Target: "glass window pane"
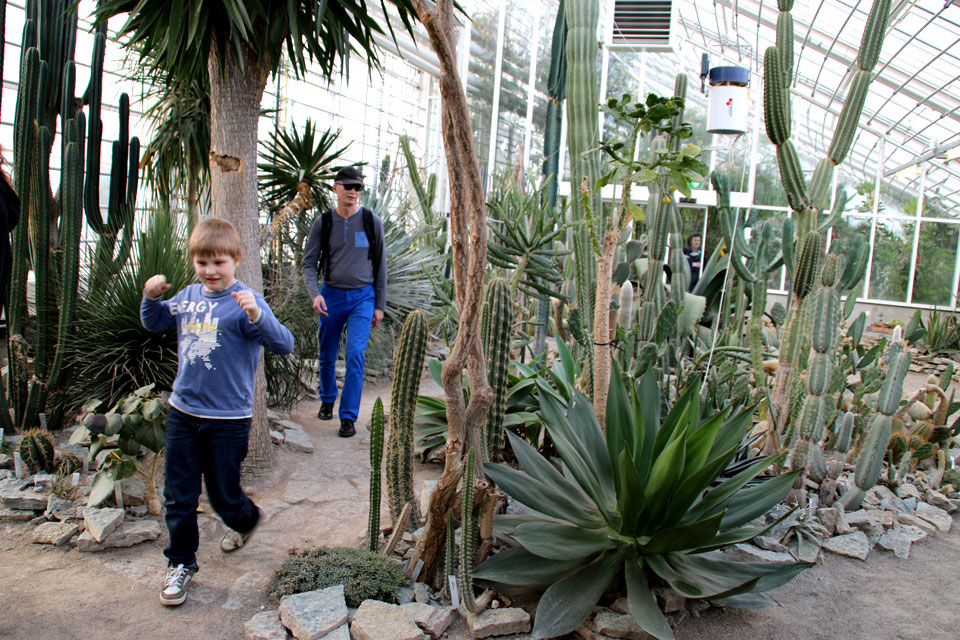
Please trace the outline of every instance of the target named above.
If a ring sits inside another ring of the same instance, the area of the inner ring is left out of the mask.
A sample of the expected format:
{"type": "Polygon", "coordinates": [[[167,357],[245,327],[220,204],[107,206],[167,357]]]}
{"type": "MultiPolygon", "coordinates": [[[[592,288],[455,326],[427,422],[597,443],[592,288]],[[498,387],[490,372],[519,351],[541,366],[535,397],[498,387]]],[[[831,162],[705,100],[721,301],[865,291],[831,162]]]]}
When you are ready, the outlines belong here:
{"type": "MultiPolygon", "coordinates": [[[[850,246],[857,235],[862,235],[867,242],[869,242],[871,221],[869,217],[851,216],[845,216],[830,229],[831,244],[830,253],[840,255],[849,255],[850,246]]],[[[863,278],[855,289],[854,292],[857,297],[863,297],[865,282],[863,278]]],[[[878,297],[875,292],[871,289],[871,297],[878,297]]]]}
{"type": "Polygon", "coordinates": [[[950,305],[957,246],[958,225],[938,222],[922,222],[920,228],[920,235],[912,303],[929,304],[942,306],[950,305]]]}
{"type": "Polygon", "coordinates": [[[912,247],[913,225],[897,219],[877,218],[875,242],[869,292],[870,298],[899,302],[906,302],[906,296],[912,247]]]}

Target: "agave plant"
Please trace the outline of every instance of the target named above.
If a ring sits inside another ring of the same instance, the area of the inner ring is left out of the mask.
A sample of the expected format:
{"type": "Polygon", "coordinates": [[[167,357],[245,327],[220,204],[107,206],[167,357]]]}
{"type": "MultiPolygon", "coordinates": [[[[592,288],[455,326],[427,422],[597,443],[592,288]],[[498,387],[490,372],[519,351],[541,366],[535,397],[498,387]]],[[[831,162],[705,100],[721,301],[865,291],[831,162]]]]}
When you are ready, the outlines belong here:
{"type": "Polygon", "coordinates": [[[732,416],[723,411],[700,423],[699,383],[691,386],[661,421],[659,392],[652,373],[646,373],[628,393],[615,366],[608,399],[606,437],[601,430],[589,401],[576,390],[565,406],[549,393],[540,395],[543,420],[564,465],[561,471],[518,436],[507,433],[522,470],[491,463],[485,464],[486,474],[529,513],[497,517],[496,532],[519,545],[489,558],[474,571],[475,578],[505,593],[545,589],[538,606],[532,638],[551,638],[573,631],[590,614],[604,592],[624,581],[630,614],[644,630],[661,639],[673,638],[672,630],[657,605],[650,586],[662,580],[684,598],[724,598],[732,606],[762,606],[774,602],[765,592],[789,581],[809,563],[740,563],[719,552],[723,548],[752,539],[776,523],[758,526],[750,524],[785,498],[797,473],[772,477],[751,487],[747,484],[777,461],[778,456],[761,457],[733,477],[721,477],[751,426],[752,408],[732,416]]]}

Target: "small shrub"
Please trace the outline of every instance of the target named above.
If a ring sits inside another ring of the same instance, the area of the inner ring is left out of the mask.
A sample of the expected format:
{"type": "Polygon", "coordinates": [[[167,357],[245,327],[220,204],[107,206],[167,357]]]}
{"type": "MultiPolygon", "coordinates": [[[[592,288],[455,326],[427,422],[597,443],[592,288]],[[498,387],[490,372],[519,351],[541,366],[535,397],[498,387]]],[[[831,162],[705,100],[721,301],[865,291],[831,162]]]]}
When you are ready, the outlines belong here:
{"type": "Polygon", "coordinates": [[[396,603],[398,590],[407,580],[404,570],[396,561],[364,549],[339,547],[305,549],[294,549],[290,551],[290,556],[277,571],[268,588],[269,595],[275,600],[287,595],[320,589],[340,584],[344,585],[346,604],[350,607],[358,607],[365,599],[373,599],[396,603]]]}

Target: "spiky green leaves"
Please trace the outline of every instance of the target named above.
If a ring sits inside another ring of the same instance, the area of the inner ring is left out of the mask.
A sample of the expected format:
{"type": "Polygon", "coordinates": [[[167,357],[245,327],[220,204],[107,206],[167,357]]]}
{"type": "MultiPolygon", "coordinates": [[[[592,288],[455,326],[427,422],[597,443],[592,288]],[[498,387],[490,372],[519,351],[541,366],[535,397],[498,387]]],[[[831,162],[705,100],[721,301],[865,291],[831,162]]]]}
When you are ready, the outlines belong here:
{"type": "Polygon", "coordinates": [[[595,606],[603,591],[625,576],[630,614],[643,629],[661,639],[673,636],[650,593],[646,569],[689,598],[724,597],[741,594],[755,603],[764,598],[757,593],[784,583],[806,565],[794,563],[751,565],[728,560],[714,551],[758,535],[765,529],[747,525],[776,504],[790,491],[796,472],[748,488],[748,483],[777,459],[761,458],[733,477],[720,478],[751,425],[752,409],[731,417],[722,413],[700,422],[699,384],[688,389],[665,416],[660,413],[658,384],[650,371],[633,387],[615,371],[608,396],[606,436],[601,432],[588,401],[576,391],[565,406],[542,393],[541,404],[544,422],[568,473],[562,473],[521,438],[507,433],[522,470],[495,464],[484,465],[488,475],[510,496],[536,513],[497,518],[497,533],[511,537],[521,546],[491,557],[474,571],[474,577],[502,589],[544,589],[533,629],[533,638],[555,637],[574,630],[595,606]]]}

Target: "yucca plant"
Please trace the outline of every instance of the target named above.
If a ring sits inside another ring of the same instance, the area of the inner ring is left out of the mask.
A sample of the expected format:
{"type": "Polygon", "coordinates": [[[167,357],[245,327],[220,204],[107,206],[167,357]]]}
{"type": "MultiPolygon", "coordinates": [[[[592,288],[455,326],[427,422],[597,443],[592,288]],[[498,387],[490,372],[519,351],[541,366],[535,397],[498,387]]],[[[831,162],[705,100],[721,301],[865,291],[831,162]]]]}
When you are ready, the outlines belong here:
{"type": "Polygon", "coordinates": [[[930,352],[935,353],[957,349],[960,344],[960,323],[954,313],[948,312],[935,308],[930,311],[926,322],[922,322],[922,326],[925,330],[923,341],[930,352]]]}
{"type": "Polygon", "coordinates": [[[752,487],[747,484],[777,461],[779,456],[761,457],[733,477],[721,478],[752,424],[753,408],[732,416],[723,411],[700,423],[699,383],[691,386],[663,418],[654,374],[647,372],[628,393],[615,364],[607,403],[607,431],[604,437],[589,401],[576,390],[565,406],[550,394],[541,394],[541,410],[546,428],[564,464],[563,473],[518,436],[507,433],[522,470],[491,463],[483,465],[488,476],[531,513],[499,516],[495,522],[496,532],[519,545],[489,558],[474,571],[474,578],[507,593],[546,589],[538,605],[532,638],[550,638],[573,631],[590,614],[604,592],[624,581],[630,614],[644,630],[661,639],[674,637],[652,594],[651,586],[661,581],[686,598],[724,598],[733,606],[762,606],[774,602],[764,592],[785,584],[809,563],[748,563],[734,561],[719,550],[762,534],[775,523],[754,527],[750,523],[784,500],[797,473],[773,477],[752,487]]]}
{"type": "Polygon", "coordinates": [[[69,390],[70,399],[77,407],[90,398],[101,398],[108,406],[145,385],[156,384],[156,389],[170,389],[177,370],[177,339],[175,331],[150,332],[141,325],[139,312],[144,282],[154,274],[163,273],[172,287],[166,296],[171,296],[193,281],[195,276],[186,248],[186,236],[184,226],[169,209],[161,207],[151,213],[148,229],[139,235],[128,262],[105,289],[92,289],[84,282],[83,302],[77,309],[77,331],[70,355],[74,381],[69,390]]]}

